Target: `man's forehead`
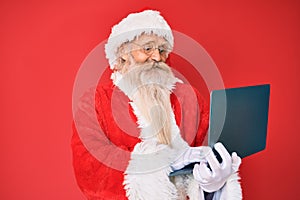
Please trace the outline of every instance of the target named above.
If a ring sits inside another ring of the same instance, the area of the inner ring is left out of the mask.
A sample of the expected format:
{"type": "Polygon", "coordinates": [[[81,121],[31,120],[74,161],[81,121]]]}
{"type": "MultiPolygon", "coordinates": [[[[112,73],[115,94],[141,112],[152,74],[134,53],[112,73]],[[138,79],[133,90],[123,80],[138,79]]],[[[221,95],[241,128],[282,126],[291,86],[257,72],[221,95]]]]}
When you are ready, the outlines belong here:
{"type": "Polygon", "coordinates": [[[160,44],[168,43],[166,42],[168,41],[164,38],[160,36],[158,36],[154,34],[143,34],[139,36],[133,41],[133,42],[141,44],[144,44],[150,42],[154,42],[160,44]]]}

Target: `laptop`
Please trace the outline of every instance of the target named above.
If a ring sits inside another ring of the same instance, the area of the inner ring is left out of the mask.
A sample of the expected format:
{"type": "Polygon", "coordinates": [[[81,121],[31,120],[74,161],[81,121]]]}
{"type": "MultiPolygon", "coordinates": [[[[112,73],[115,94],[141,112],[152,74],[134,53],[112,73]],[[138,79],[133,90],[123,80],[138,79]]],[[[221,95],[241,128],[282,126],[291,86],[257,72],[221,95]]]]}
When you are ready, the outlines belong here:
{"type": "MultiPolygon", "coordinates": [[[[210,97],[210,116],[208,136],[208,145],[213,147],[215,143],[220,142],[225,146],[229,153],[236,152],[242,158],[252,155],[265,149],[266,145],[267,131],[270,89],[270,84],[263,84],[265,85],[260,85],[218,90],[212,91],[210,97]]],[[[170,173],[170,177],[175,175],[192,173],[194,163],[193,163],[181,169],[170,173]]],[[[220,161],[219,154],[217,157],[220,161]]]]}

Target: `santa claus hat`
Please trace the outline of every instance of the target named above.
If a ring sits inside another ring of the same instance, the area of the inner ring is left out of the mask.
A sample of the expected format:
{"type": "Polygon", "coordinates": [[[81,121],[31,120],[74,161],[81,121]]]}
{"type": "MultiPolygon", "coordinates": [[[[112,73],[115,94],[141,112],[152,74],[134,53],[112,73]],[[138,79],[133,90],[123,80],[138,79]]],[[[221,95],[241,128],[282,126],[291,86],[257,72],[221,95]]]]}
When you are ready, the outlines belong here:
{"type": "Polygon", "coordinates": [[[146,10],[144,11],[130,14],[125,18],[118,24],[112,27],[112,30],[105,47],[106,58],[108,59],[111,68],[112,70],[117,58],[117,50],[123,43],[132,41],[134,39],[139,36],[143,33],[148,34],[152,33],[165,38],[169,43],[172,49],[174,44],[174,40],[171,28],[165,20],[158,11],[150,10],[146,10]]]}

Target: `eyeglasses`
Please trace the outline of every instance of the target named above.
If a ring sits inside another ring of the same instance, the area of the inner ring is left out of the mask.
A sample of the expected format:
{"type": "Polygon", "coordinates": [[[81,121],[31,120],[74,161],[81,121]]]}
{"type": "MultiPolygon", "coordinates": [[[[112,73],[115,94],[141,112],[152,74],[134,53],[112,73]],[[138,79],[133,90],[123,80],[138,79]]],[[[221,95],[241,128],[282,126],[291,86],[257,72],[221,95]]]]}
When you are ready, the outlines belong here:
{"type": "Polygon", "coordinates": [[[171,51],[172,50],[169,44],[167,43],[162,44],[158,46],[156,46],[155,42],[149,42],[145,44],[142,45],[138,44],[132,42],[132,44],[133,44],[139,47],[143,52],[144,53],[149,56],[151,56],[157,48],[158,50],[160,55],[166,57],[167,57],[167,56],[171,51]]]}

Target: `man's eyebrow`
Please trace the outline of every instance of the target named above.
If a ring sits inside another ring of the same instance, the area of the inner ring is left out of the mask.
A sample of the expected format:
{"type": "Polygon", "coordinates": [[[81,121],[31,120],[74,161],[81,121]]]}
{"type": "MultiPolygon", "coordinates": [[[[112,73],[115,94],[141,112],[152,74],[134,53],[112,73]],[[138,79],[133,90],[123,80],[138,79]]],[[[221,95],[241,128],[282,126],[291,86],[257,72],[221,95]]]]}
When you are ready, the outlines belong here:
{"type": "MultiPolygon", "coordinates": [[[[151,43],[155,43],[157,42],[153,40],[150,40],[146,41],[140,45],[146,45],[151,43]]],[[[162,46],[169,45],[169,43],[165,41],[166,42],[163,42],[157,46],[162,46]]]]}
{"type": "Polygon", "coordinates": [[[155,41],[153,40],[145,40],[147,41],[143,41],[143,45],[151,43],[155,43],[155,41]]]}

